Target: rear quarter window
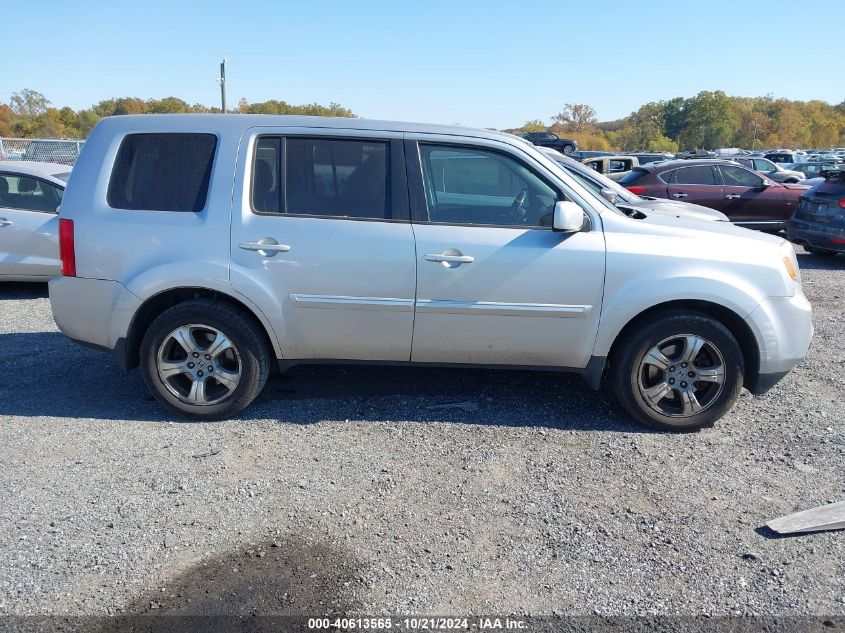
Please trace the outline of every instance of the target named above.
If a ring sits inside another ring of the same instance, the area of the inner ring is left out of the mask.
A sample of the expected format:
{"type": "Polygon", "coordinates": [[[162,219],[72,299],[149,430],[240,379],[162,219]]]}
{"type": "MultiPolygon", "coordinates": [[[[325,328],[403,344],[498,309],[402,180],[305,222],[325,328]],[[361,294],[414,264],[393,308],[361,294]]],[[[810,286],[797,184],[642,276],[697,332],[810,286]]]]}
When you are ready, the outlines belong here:
{"type": "Polygon", "coordinates": [[[109,206],[116,209],[185,212],[199,212],[205,208],[217,138],[212,134],[172,133],[128,134],[122,141],[115,160],[108,187],[107,200],[109,206]]]}
{"type": "Polygon", "coordinates": [[[633,170],[624,176],[618,181],[620,185],[627,186],[634,183],[645,176],[647,176],[649,172],[646,170],[638,168],[634,168],[633,170]]]}

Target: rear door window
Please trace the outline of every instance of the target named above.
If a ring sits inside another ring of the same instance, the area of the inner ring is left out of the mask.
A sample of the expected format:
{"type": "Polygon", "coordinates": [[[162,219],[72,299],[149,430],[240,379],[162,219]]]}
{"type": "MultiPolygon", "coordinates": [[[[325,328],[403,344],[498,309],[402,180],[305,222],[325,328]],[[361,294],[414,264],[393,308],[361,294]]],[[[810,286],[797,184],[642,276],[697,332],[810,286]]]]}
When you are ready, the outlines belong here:
{"type": "Polygon", "coordinates": [[[680,168],[675,171],[672,183],[686,185],[717,185],[712,166],[706,165],[695,166],[680,168]]]}
{"type": "Polygon", "coordinates": [[[199,212],[205,208],[217,140],[213,134],[173,133],[143,133],[127,135],[123,140],[117,153],[109,183],[107,198],[108,205],[116,209],[185,212],[199,212]]]}
{"type": "Polygon", "coordinates": [[[252,205],[257,212],[324,217],[392,220],[390,181],[390,147],[388,141],[348,139],[288,137],[260,137],[257,142],[252,177],[252,205]]]}

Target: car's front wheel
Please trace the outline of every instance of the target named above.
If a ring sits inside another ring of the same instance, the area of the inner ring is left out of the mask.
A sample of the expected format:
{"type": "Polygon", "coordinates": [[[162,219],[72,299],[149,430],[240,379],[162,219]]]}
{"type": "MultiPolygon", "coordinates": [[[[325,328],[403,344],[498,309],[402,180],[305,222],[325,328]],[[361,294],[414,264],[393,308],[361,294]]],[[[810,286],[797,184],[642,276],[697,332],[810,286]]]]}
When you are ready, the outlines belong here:
{"type": "Polygon", "coordinates": [[[641,423],[660,430],[689,431],[712,425],[732,407],[743,385],[743,360],[741,350],[735,338],[723,324],[709,316],[695,312],[666,312],[627,334],[614,351],[610,361],[608,378],[617,400],[628,414],[641,423]]]}
{"type": "Polygon", "coordinates": [[[574,152],[575,150],[575,146],[571,144],[567,144],[563,146],[563,153],[568,155],[574,152]]]}
{"type": "Polygon", "coordinates": [[[250,316],[225,303],[206,299],[198,299],[185,302],[170,308],[157,317],[148,328],[141,343],[141,368],[146,385],[154,397],[167,408],[180,415],[196,419],[223,419],[235,415],[251,403],[263,388],[269,375],[270,355],[259,327],[250,316]]]}

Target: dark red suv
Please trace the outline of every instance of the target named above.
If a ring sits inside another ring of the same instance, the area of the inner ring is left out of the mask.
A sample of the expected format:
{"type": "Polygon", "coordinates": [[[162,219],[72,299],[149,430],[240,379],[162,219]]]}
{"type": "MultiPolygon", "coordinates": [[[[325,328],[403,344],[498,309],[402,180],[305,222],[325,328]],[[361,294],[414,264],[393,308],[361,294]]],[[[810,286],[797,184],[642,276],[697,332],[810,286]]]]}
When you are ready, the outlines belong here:
{"type": "Polygon", "coordinates": [[[708,160],[674,160],[637,167],[618,182],[637,195],[680,200],[706,206],[721,211],[734,223],[745,227],[771,231],[782,230],[797,207],[800,195],[808,190],[807,186],[779,184],[760,174],[730,161],[708,160]]]}

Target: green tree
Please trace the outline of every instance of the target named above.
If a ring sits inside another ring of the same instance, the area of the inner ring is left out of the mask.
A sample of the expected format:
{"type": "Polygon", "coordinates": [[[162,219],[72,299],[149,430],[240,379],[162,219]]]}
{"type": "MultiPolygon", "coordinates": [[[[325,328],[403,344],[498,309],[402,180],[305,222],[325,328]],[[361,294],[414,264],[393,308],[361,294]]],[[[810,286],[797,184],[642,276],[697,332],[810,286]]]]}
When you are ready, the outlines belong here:
{"type": "Polygon", "coordinates": [[[0,103],[0,136],[10,136],[12,133],[12,125],[15,117],[15,113],[9,105],[0,103]]]}
{"type": "Polygon", "coordinates": [[[574,104],[566,103],[562,111],[552,117],[554,122],[561,125],[565,131],[582,132],[593,126],[597,122],[596,112],[592,106],[585,104],[574,104]]]}
{"type": "Polygon", "coordinates": [[[518,133],[531,132],[544,132],[548,129],[546,125],[541,119],[537,119],[527,121],[519,128],[514,131],[518,133]]]}
{"type": "Polygon", "coordinates": [[[44,95],[37,91],[29,89],[25,89],[11,95],[10,105],[15,117],[12,127],[13,133],[23,136],[33,136],[39,128],[39,117],[45,114],[50,102],[44,95]]]}

